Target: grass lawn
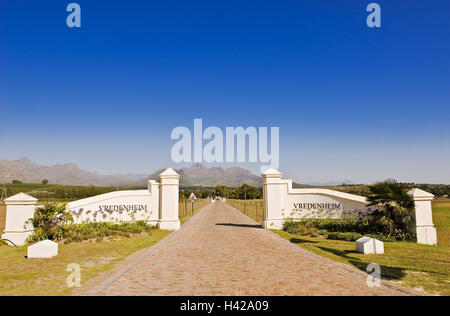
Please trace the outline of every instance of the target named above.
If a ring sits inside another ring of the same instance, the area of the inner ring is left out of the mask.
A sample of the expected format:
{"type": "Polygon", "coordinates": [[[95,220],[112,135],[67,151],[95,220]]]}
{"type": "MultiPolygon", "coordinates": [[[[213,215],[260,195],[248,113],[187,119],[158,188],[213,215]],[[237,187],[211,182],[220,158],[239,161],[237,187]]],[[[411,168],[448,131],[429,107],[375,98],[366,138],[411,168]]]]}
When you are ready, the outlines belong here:
{"type": "Polygon", "coordinates": [[[353,266],[364,271],[369,263],[378,263],[382,270],[382,277],[394,281],[398,281],[412,288],[421,288],[431,294],[450,296],[450,200],[436,200],[433,204],[433,220],[437,229],[439,246],[420,245],[415,243],[393,242],[385,243],[385,255],[364,255],[356,253],[354,242],[330,240],[319,237],[302,236],[274,230],[275,233],[297,245],[312,252],[330,259],[353,266]]]}
{"type": "MultiPolygon", "coordinates": [[[[151,231],[150,235],[122,239],[118,240],[98,242],[84,242],[59,245],[59,255],[51,259],[26,259],[27,250],[26,246],[15,248],[0,244],[0,296],[11,295],[70,295],[73,289],[67,287],[66,280],[70,272],[66,272],[67,264],[74,263],[79,264],[81,268],[81,280],[82,284],[103,272],[110,270],[120,261],[139,250],[153,245],[172,232],[157,229],[151,231]]],[[[210,203],[200,200],[195,206],[195,215],[204,207],[210,203]]],[[[183,224],[193,216],[190,214],[180,219],[183,224]]]]}
{"type": "Polygon", "coordinates": [[[319,237],[312,237],[302,236],[286,233],[288,232],[273,230],[281,237],[287,239],[301,247],[319,255],[326,257],[333,260],[353,266],[361,270],[365,271],[368,264],[373,263],[379,264],[381,268],[382,277],[394,281],[399,281],[412,288],[421,288],[431,294],[450,295],[450,248],[433,246],[421,245],[413,243],[393,242],[385,243],[385,255],[363,255],[355,252],[355,242],[332,240],[319,237]]]}
{"type": "Polygon", "coordinates": [[[67,264],[76,263],[81,266],[81,278],[82,284],[101,273],[111,269],[117,263],[138,250],[151,246],[168,235],[171,231],[159,230],[153,230],[150,235],[105,242],[89,243],[88,242],[59,245],[59,255],[51,259],[25,259],[27,247],[14,248],[4,245],[0,246],[0,296],[9,295],[69,295],[73,289],[67,287],[66,280],[69,274],[66,270],[67,264]]]}
{"type": "Polygon", "coordinates": [[[450,247],[450,199],[444,200],[437,200],[433,202],[433,221],[437,230],[438,240],[438,244],[441,246],[445,246],[450,247]]]}

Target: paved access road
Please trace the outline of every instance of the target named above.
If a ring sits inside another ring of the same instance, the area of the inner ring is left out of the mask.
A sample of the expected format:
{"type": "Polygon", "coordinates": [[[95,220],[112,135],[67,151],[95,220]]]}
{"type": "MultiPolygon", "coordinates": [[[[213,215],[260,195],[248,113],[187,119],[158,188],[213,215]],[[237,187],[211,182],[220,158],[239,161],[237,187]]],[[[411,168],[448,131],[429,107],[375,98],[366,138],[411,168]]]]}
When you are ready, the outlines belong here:
{"type": "Polygon", "coordinates": [[[106,274],[90,281],[74,293],[84,295],[223,295],[227,296],[240,295],[400,295],[417,294],[410,290],[385,283],[379,288],[371,288],[366,285],[366,274],[352,267],[337,263],[310,253],[268,231],[256,226],[254,222],[235,209],[221,202],[217,202],[206,207],[179,230],[155,245],[126,260],[125,264],[106,274]]]}

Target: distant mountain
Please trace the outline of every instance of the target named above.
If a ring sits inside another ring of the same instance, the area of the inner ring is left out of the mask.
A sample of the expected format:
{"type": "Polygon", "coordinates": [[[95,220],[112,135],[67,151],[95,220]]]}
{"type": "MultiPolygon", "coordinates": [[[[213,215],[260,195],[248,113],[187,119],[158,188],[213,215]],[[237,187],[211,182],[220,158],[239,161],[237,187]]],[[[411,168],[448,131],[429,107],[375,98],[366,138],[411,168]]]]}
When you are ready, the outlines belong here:
{"type": "MultiPolygon", "coordinates": [[[[34,163],[28,158],[25,157],[20,159],[12,161],[0,158],[0,183],[9,183],[14,180],[18,180],[29,183],[39,183],[44,179],[48,179],[50,183],[57,184],[80,185],[113,186],[146,186],[147,180],[151,179],[158,180],[160,174],[164,169],[158,170],[151,175],[125,174],[104,175],[94,172],[90,172],[82,169],[75,164],[71,163],[61,164],[50,166],[39,165],[34,163]]],[[[225,184],[229,186],[234,186],[244,183],[259,186],[261,185],[261,178],[253,174],[248,170],[241,168],[234,167],[225,169],[218,167],[214,167],[208,168],[200,164],[195,164],[192,166],[176,170],[181,176],[181,184],[188,186],[200,185],[209,186],[214,186],[218,184],[225,184]]]]}
{"type": "MultiPolygon", "coordinates": [[[[195,164],[190,167],[186,167],[181,169],[176,169],[177,173],[179,173],[181,177],[180,182],[181,185],[190,186],[212,186],[224,184],[230,186],[236,186],[242,183],[245,183],[256,186],[261,186],[262,181],[260,177],[253,174],[249,170],[237,167],[232,167],[224,169],[220,167],[214,167],[208,168],[200,164],[195,164]]],[[[159,180],[159,174],[165,169],[161,169],[146,178],[145,181],[150,180],[159,180]]]]}
{"type": "Polygon", "coordinates": [[[20,159],[11,161],[0,158],[0,183],[7,183],[13,180],[19,180],[23,182],[34,183],[39,183],[44,179],[48,179],[50,183],[57,184],[80,185],[113,186],[128,186],[133,182],[145,178],[146,175],[139,175],[131,174],[123,175],[119,174],[111,175],[102,175],[98,173],[86,171],[80,168],[75,164],[71,163],[61,164],[50,166],[39,165],[34,163],[28,158],[25,157],[20,159]]]}

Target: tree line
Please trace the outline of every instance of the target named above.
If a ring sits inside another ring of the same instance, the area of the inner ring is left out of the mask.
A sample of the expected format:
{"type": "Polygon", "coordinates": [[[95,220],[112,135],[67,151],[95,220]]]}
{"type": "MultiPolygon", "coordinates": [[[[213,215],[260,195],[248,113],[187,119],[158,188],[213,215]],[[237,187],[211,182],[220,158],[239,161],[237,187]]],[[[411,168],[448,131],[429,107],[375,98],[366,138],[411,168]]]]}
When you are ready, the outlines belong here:
{"type": "Polygon", "coordinates": [[[182,187],[180,190],[180,200],[185,200],[189,198],[191,192],[194,192],[197,198],[222,197],[228,199],[241,199],[243,200],[262,199],[262,189],[259,187],[255,187],[245,183],[237,187],[229,187],[225,185],[218,185],[215,187],[182,187]]]}
{"type": "MultiPolygon", "coordinates": [[[[41,200],[75,200],[115,191],[119,189],[125,190],[140,189],[144,189],[141,187],[129,187],[125,188],[109,187],[87,186],[60,185],[48,184],[48,180],[44,179],[42,183],[28,184],[15,180],[14,183],[0,184],[2,194],[0,199],[6,198],[21,192],[24,192],[41,200]]],[[[223,197],[229,199],[238,199],[243,200],[262,199],[262,188],[253,186],[245,183],[235,187],[230,187],[226,185],[220,185],[207,187],[191,186],[180,186],[180,200],[187,200],[193,191],[198,199],[213,197],[223,197]]],[[[418,188],[431,193],[437,197],[446,197],[450,196],[450,185],[444,184],[429,184],[401,183],[406,189],[418,188]]],[[[321,187],[368,197],[370,193],[369,186],[361,184],[355,185],[343,184],[339,186],[335,186],[321,187]]]]}
{"type": "Polygon", "coordinates": [[[2,199],[9,197],[22,192],[41,200],[73,200],[85,198],[118,190],[117,188],[111,187],[83,186],[61,185],[39,184],[28,184],[15,181],[14,183],[0,185],[2,188],[2,199]]]}
{"type": "MultiPolygon", "coordinates": [[[[436,197],[446,197],[450,196],[450,185],[446,184],[428,184],[406,183],[400,183],[406,190],[416,188],[432,193],[436,197]]],[[[359,184],[344,184],[337,186],[330,186],[322,187],[347,193],[359,195],[367,197],[370,195],[370,189],[371,185],[359,184]]]]}

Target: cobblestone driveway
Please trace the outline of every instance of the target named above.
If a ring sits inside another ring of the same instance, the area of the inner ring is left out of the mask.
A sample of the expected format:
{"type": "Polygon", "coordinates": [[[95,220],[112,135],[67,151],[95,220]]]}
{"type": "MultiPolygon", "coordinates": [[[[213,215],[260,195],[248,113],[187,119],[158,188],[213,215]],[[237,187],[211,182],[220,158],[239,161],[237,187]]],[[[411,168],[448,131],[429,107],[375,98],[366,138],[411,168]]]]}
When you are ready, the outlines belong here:
{"type": "Polygon", "coordinates": [[[411,290],[385,283],[379,288],[369,288],[366,284],[367,275],[355,269],[312,254],[266,230],[256,227],[254,222],[233,208],[220,202],[216,202],[203,210],[177,232],[173,233],[157,244],[138,253],[127,259],[124,264],[107,274],[91,280],[74,294],[81,295],[257,295],[398,295],[417,294],[411,290]]]}

